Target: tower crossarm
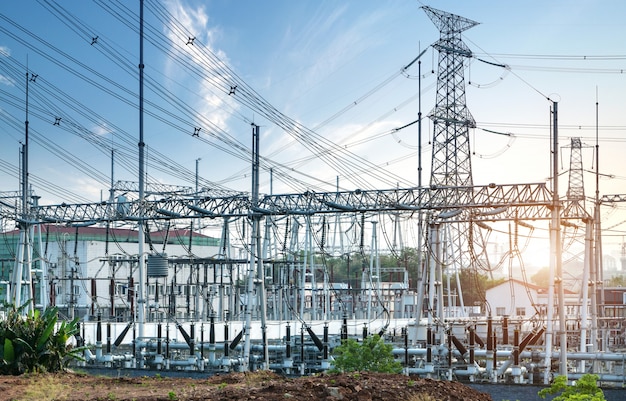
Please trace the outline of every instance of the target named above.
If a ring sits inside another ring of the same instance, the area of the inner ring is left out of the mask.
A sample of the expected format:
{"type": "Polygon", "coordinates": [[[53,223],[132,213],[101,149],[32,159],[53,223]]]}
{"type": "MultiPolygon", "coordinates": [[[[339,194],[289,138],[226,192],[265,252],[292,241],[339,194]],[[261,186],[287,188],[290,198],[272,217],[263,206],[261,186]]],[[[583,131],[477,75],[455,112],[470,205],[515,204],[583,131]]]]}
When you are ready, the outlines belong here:
{"type": "Polygon", "coordinates": [[[460,33],[479,24],[478,22],[469,19],[461,16],[440,10],[427,6],[423,6],[422,8],[433,23],[439,30],[441,34],[447,35],[460,33]]]}
{"type": "Polygon", "coordinates": [[[167,220],[247,216],[255,214],[268,215],[295,215],[329,213],[397,212],[411,214],[417,211],[430,212],[433,217],[460,210],[453,220],[480,220],[549,219],[553,196],[544,183],[500,185],[493,184],[461,188],[440,186],[400,189],[376,190],[360,190],[340,192],[308,192],[297,194],[261,195],[257,206],[253,208],[249,194],[224,197],[184,198],[174,197],[145,201],[142,208],[138,201],[49,205],[33,207],[31,212],[33,222],[48,222],[79,225],[94,224],[109,221],[167,220]],[[456,201],[449,202],[452,195],[456,201]]]}
{"type": "Polygon", "coordinates": [[[600,201],[603,203],[624,202],[626,202],[626,194],[613,194],[609,195],[605,195],[601,197],[600,201]]]}
{"type": "MultiPolygon", "coordinates": [[[[22,195],[21,191],[0,191],[0,208],[8,209],[13,210],[22,210],[22,195]]],[[[34,191],[30,190],[29,193],[29,197],[32,198],[36,196],[34,191]]],[[[0,212],[1,216],[5,214],[0,212]]]]}
{"type": "Polygon", "coordinates": [[[18,199],[22,196],[20,191],[0,191],[0,199],[18,199]]]}

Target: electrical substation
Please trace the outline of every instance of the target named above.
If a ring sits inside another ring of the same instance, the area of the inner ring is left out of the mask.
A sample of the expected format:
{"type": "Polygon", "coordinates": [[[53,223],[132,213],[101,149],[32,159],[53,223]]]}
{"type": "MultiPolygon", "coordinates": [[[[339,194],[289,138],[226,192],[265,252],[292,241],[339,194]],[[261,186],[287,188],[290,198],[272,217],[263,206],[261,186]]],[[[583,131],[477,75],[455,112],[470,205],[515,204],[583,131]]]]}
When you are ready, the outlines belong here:
{"type": "MultiPolygon", "coordinates": [[[[559,195],[559,167],[558,102],[551,102],[552,161],[551,183],[475,184],[472,179],[470,130],[476,126],[465,98],[464,64],[473,54],[460,35],[478,22],[424,5],[423,10],[441,34],[432,46],[438,53],[435,107],[423,117],[432,123],[431,179],[422,184],[420,156],[419,183],[417,187],[281,194],[259,194],[259,176],[263,171],[261,127],[251,124],[251,192],[238,193],[145,182],[143,136],[139,141],[139,182],[112,181],[108,198],[100,202],[40,205],[28,181],[28,140],[23,150],[22,190],[2,193],[1,212],[4,230],[4,252],[14,256],[2,259],[6,302],[39,310],[55,305],[66,319],[80,318],[80,334],[73,343],[86,347],[84,365],[115,369],[174,370],[211,373],[270,369],[286,375],[306,375],[331,369],[333,349],[349,338],[360,340],[376,333],[393,345],[393,352],[407,374],[467,382],[546,383],[559,373],[573,380],[591,371],[604,383],[619,384],[626,382],[624,301],[605,291],[602,276],[599,211],[602,204],[626,201],[626,195],[598,195],[590,210],[585,202],[582,178],[581,140],[567,144],[571,152],[568,192],[559,195]],[[521,246],[517,234],[541,223],[550,227],[550,288],[538,289],[524,282],[510,306],[492,305],[485,300],[466,305],[459,277],[464,270],[488,274],[498,262],[489,258],[488,239],[493,225],[507,225],[511,237],[509,255],[517,255],[521,246]],[[564,248],[574,241],[584,246],[583,284],[577,292],[565,287],[562,268],[564,248]],[[418,240],[405,249],[402,236],[412,232],[418,240]],[[384,257],[395,259],[396,266],[381,265],[384,257]]],[[[235,100],[245,92],[246,84],[233,75],[221,84],[235,100]]],[[[423,119],[421,110],[415,123],[421,137],[423,119]]],[[[140,83],[143,78],[143,53],[139,64],[140,83]]],[[[423,52],[406,67],[421,63],[423,52]]],[[[293,121],[290,130],[304,129],[293,121]]],[[[258,113],[276,113],[271,108],[258,113]]]]}

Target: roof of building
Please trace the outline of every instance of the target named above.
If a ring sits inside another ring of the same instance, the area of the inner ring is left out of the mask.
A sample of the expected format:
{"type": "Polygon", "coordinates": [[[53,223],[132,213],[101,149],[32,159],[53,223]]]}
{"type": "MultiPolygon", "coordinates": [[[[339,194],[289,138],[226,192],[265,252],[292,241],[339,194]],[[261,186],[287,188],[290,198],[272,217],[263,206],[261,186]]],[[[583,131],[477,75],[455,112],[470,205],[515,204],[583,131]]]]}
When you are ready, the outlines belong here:
{"type": "MultiPolygon", "coordinates": [[[[138,242],[138,231],[133,229],[123,228],[102,227],[98,226],[77,227],[49,224],[42,224],[37,227],[41,227],[42,241],[57,241],[63,238],[67,240],[73,240],[77,237],[79,241],[105,241],[128,242],[138,242]]],[[[147,233],[146,240],[155,243],[163,243],[166,238],[168,244],[174,244],[178,243],[187,244],[191,233],[192,244],[218,246],[220,242],[219,238],[210,237],[195,231],[190,233],[190,229],[172,229],[168,230],[158,230],[147,233]]],[[[6,238],[16,238],[20,235],[18,230],[7,231],[1,234],[6,238]]]]}
{"type": "MultiPolygon", "coordinates": [[[[499,287],[503,285],[509,285],[510,282],[516,283],[526,287],[527,288],[537,291],[537,293],[547,293],[548,288],[544,287],[531,283],[525,282],[521,280],[513,278],[509,278],[503,282],[491,288],[499,287]]],[[[564,289],[564,293],[569,294],[575,294],[577,293],[567,289],[564,289]]]]}

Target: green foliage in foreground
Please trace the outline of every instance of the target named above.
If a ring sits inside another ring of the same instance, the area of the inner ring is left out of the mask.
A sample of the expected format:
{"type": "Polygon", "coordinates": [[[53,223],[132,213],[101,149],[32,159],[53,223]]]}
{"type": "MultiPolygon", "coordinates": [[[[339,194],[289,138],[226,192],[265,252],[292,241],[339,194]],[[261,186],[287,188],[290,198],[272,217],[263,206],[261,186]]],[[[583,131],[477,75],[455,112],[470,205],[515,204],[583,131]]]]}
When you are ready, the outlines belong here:
{"type": "Polygon", "coordinates": [[[567,380],[565,376],[557,376],[550,387],[540,390],[537,394],[542,398],[546,398],[547,395],[561,394],[552,399],[554,401],[606,401],[602,390],[597,385],[598,376],[593,374],[585,374],[572,386],[567,386],[567,380]]]}
{"type": "Polygon", "coordinates": [[[36,310],[24,315],[23,311],[27,304],[19,308],[10,305],[6,307],[6,318],[0,322],[0,374],[18,375],[23,373],[40,372],[55,372],[64,370],[72,359],[81,359],[82,348],[72,348],[66,344],[68,339],[78,332],[78,318],[68,322],[62,322],[57,329],[58,311],[56,307],[48,308],[42,313],[36,310]]]}
{"type": "Polygon", "coordinates": [[[347,339],[339,346],[334,349],[333,354],[334,358],[333,367],[329,372],[348,372],[367,371],[389,373],[399,373],[403,370],[401,364],[397,361],[395,361],[392,353],[393,347],[391,344],[385,344],[383,339],[379,335],[376,335],[365,338],[361,344],[353,339],[347,339]]]}

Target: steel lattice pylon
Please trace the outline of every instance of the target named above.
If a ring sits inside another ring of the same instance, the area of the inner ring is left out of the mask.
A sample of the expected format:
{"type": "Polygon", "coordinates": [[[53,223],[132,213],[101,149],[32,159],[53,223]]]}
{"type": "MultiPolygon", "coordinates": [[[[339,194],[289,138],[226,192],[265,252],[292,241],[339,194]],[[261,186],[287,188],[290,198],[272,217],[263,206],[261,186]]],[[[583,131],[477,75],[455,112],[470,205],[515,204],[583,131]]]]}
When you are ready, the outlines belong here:
{"type": "Polygon", "coordinates": [[[473,185],[470,156],[469,135],[469,129],[475,126],[475,122],[466,105],[464,71],[464,58],[471,57],[472,53],[460,38],[462,32],[478,24],[478,23],[460,16],[425,6],[423,9],[440,31],[440,39],[432,46],[439,51],[436,103],[434,108],[429,115],[434,125],[432,153],[431,185],[442,186],[469,187],[473,185]]]}
{"type": "Polygon", "coordinates": [[[566,206],[563,214],[566,216],[575,215],[584,215],[585,205],[585,196],[583,174],[582,153],[581,151],[582,147],[581,138],[571,138],[571,149],[568,188],[566,196],[566,206]]]}
{"type": "MultiPolygon", "coordinates": [[[[461,39],[461,33],[479,23],[460,16],[425,6],[421,7],[440,31],[440,39],[432,45],[439,52],[436,100],[435,105],[429,116],[433,123],[433,132],[430,188],[446,187],[452,189],[445,203],[460,205],[456,210],[433,215],[429,225],[425,247],[430,255],[424,267],[424,279],[426,283],[428,317],[429,327],[433,324],[435,318],[445,318],[444,309],[443,288],[437,284],[443,279],[444,272],[449,277],[470,266],[476,268],[480,265],[488,269],[489,264],[484,245],[486,243],[480,229],[471,222],[453,222],[450,218],[456,215],[470,216],[467,206],[473,202],[473,185],[469,136],[469,129],[475,127],[475,122],[466,105],[464,70],[464,57],[471,57],[472,53],[461,39]],[[461,204],[460,199],[470,199],[469,203],[461,204]]],[[[443,342],[443,332],[436,329],[436,336],[443,342]]],[[[461,291],[459,293],[460,307],[464,307],[461,291]]]]}

